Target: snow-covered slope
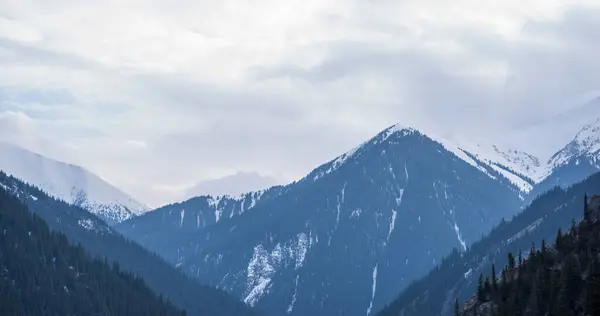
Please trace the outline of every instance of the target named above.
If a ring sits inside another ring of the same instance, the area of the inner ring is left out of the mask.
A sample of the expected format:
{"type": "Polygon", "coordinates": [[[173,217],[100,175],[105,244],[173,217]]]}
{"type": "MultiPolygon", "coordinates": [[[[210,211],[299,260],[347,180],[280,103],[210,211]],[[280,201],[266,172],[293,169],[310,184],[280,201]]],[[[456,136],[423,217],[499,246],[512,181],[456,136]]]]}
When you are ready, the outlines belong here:
{"type": "Polygon", "coordinates": [[[550,159],[548,172],[566,165],[573,159],[586,159],[593,163],[597,168],[600,161],[600,118],[593,123],[584,126],[572,141],[564,148],[557,153],[550,159]]]}
{"type": "Polygon", "coordinates": [[[600,118],[592,123],[584,126],[571,142],[551,157],[545,167],[544,174],[541,181],[536,185],[534,194],[539,194],[555,186],[559,186],[565,188],[573,184],[581,181],[596,172],[600,171],[600,118]]]}
{"type": "Polygon", "coordinates": [[[99,216],[110,224],[116,223],[141,214],[149,210],[147,207],[90,172],[80,167],[53,160],[14,145],[6,143],[0,143],[0,169],[8,174],[21,179],[29,184],[37,186],[49,194],[68,203],[77,205],[99,216]]]}

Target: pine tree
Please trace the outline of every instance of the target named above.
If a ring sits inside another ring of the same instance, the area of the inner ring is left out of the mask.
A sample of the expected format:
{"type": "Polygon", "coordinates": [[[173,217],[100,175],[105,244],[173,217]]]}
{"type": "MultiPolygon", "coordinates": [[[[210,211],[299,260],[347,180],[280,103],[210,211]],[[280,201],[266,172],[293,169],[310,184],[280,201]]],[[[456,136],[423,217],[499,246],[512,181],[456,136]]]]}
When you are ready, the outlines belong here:
{"type": "Polygon", "coordinates": [[[455,301],[454,315],[456,316],[460,316],[460,307],[458,299],[458,297],[455,301]]]}
{"type": "Polygon", "coordinates": [[[559,251],[561,251],[562,247],[562,233],[561,228],[559,228],[557,234],[555,242],[555,248],[559,251]]]}
{"type": "Polygon", "coordinates": [[[510,252],[508,254],[508,268],[511,269],[511,270],[515,268],[515,259],[514,255],[510,252]]]}
{"type": "Polygon", "coordinates": [[[520,249],[519,252],[518,263],[520,268],[522,267],[523,263],[522,251],[520,249]]]}
{"type": "Polygon", "coordinates": [[[484,284],[484,292],[486,295],[486,299],[488,298],[491,293],[491,285],[489,277],[486,277],[484,284]]]}
{"type": "Polygon", "coordinates": [[[495,264],[492,264],[492,273],[491,277],[492,281],[492,287],[494,292],[497,292],[498,290],[497,278],[495,264]]]}
{"type": "Polygon", "coordinates": [[[481,301],[479,302],[484,301],[485,297],[483,283],[483,274],[480,274],[478,282],[477,292],[478,300],[481,301]]]}
{"type": "Polygon", "coordinates": [[[590,265],[590,272],[588,278],[586,282],[585,291],[585,309],[586,315],[600,315],[600,263],[594,260],[590,265]]]}
{"type": "Polygon", "coordinates": [[[590,214],[589,210],[588,197],[586,192],[584,195],[584,218],[588,223],[590,220],[590,214]]]}

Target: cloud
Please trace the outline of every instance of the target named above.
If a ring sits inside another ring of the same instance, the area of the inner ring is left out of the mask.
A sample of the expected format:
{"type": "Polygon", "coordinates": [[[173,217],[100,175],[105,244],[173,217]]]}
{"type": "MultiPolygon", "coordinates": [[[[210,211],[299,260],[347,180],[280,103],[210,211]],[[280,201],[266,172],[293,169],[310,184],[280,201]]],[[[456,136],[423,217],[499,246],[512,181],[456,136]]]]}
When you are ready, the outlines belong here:
{"type": "Polygon", "coordinates": [[[0,111],[3,117],[2,137],[70,162],[79,163],[154,206],[173,198],[183,186],[206,179],[217,178],[242,170],[281,175],[289,181],[300,177],[317,165],[349,149],[396,121],[445,135],[477,135],[491,141],[503,141],[509,130],[526,128],[580,104],[582,96],[599,95],[600,63],[596,57],[600,52],[600,7],[592,1],[505,1],[498,3],[464,0],[445,3],[433,0],[417,1],[298,0],[284,3],[276,0],[237,1],[90,1],[82,2],[8,1],[0,2],[0,111]]]}

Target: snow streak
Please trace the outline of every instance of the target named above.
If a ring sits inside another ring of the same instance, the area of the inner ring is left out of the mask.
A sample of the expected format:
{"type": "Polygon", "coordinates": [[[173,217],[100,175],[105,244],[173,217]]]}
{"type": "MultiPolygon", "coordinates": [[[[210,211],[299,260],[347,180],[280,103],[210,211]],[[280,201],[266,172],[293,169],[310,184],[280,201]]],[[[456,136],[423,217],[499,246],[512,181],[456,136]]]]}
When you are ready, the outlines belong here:
{"type": "Polygon", "coordinates": [[[378,268],[378,264],[376,264],[373,270],[372,279],[373,277],[372,290],[372,295],[369,307],[368,307],[366,315],[368,316],[371,314],[373,306],[373,302],[375,297],[376,292],[377,280],[378,268]]]}
{"type": "Polygon", "coordinates": [[[295,283],[295,287],[293,296],[292,301],[288,307],[287,312],[289,314],[293,313],[292,312],[297,299],[298,284],[299,280],[299,275],[297,275],[296,278],[295,283]]]}

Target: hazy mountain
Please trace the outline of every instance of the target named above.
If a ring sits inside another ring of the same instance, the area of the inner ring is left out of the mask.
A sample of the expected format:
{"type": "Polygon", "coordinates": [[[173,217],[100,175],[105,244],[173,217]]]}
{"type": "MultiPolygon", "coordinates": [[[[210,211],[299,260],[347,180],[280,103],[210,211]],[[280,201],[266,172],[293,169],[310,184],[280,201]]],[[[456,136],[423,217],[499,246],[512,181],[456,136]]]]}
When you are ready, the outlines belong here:
{"type": "Polygon", "coordinates": [[[185,194],[185,198],[187,199],[199,196],[223,196],[227,195],[232,196],[239,196],[248,192],[259,191],[278,185],[285,184],[284,180],[269,176],[263,176],[255,172],[245,172],[241,171],[234,174],[222,178],[203,181],[188,189],[185,194]]]}
{"type": "Polygon", "coordinates": [[[149,210],[147,207],[108,183],[99,177],[83,168],[51,159],[11,144],[0,142],[0,170],[19,178],[28,183],[36,186],[51,195],[66,202],[79,206],[99,216],[111,224],[142,214],[149,210]]]}
{"type": "MultiPolygon", "coordinates": [[[[483,160],[444,139],[434,139],[416,130],[399,126],[389,128],[353,150],[317,168],[302,180],[280,188],[268,190],[268,195],[243,212],[224,211],[242,209],[240,200],[215,202],[216,198],[202,197],[161,209],[121,223],[117,229],[155,251],[191,275],[240,297],[247,303],[275,315],[359,315],[372,314],[391,300],[412,281],[425,274],[454,248],[465,250],[467,246],[488,232],[505,217],[510,217],[519,212],[523,198],[530,186],[519,173],[497,165],[491,160],[483,160]],[[204,218],[219,218],[214,225],[204,226],[204,218]]],[[[528,157],[524,152],[506,156],[528,157]]],[[[509,159],[516,167],[519,159],[509,159]]],[[[498,154],[492,158],[508,160],[498,154]]]]}

